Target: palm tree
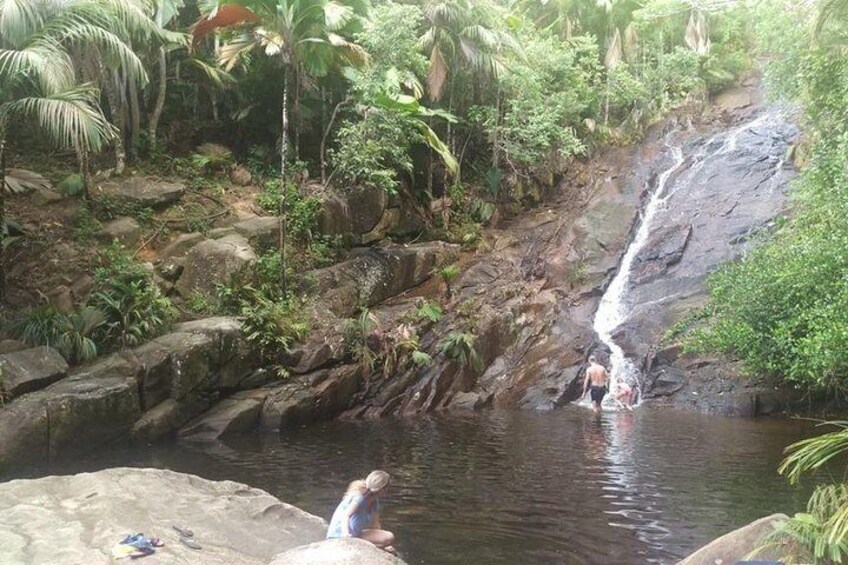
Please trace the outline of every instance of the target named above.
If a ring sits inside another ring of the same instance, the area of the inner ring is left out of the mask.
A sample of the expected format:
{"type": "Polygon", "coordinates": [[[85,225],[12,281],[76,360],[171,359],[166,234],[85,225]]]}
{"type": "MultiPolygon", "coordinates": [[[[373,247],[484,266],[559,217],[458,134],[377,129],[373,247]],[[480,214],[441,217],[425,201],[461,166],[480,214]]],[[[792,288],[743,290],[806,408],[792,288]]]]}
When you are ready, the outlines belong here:
{"type": "Polygon", "coordinates": [[[0,0],[0,180],[0,299],[5,299],[6,289],[2,252],[7,231],[5,227],[5,194],[9,188],[6,178],[6,151],[8,126],[21,121],[34,124],[57,146],[74,148],[84,165],[90,152],[97,151],[115,137],[115,130],[99,108],[100,91],[91,83],[79,84],[78,76],[92,76],[92,72],[83,72],[86,65],[102,68],[107,62],[126,76],[141,81],[145,76],[140,60],[125,41],[127,37],[162,37],[146,13],[146,3],[136,0],[0,0]]]}
{"type": "Polygon", "coordinates": [[[248,54],[257,50],[277,60],[284,70],[282,89],[280,155],[279,215],[280,223],[280,286],[286,295],[286,207],[285,203],[286,175],[289,129],[288,98],[292,74],[302,70],[313,76],[321,76],[329,71],[333,57],[340,56],[353,64],[361,64],[366,58],[365,51],[342,35],[346,27],[364,12],[366,5],[358,0],[346,0],[346,4],[337,0],[223,0],[212,13],[197,22],[192,31],[195,42],[214,30],[231,28],[234,32],[221,46],[218,55],[219,63],[230,71],[248,54]]]}

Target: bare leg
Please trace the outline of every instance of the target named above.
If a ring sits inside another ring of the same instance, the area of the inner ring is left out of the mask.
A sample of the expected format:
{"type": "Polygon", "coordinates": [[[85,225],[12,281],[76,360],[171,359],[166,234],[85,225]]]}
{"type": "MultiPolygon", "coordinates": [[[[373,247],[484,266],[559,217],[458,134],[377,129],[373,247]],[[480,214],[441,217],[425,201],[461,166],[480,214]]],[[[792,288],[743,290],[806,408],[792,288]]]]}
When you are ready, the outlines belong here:
{"type": "Polygon", "coordinates": [[[370,542],[377,546],[390,552],[394,552],[393,544],[395,543],[395,537],[393,533],[389,531],[380,529],[364,529],[361,534],[360,538],[370,542]]]}

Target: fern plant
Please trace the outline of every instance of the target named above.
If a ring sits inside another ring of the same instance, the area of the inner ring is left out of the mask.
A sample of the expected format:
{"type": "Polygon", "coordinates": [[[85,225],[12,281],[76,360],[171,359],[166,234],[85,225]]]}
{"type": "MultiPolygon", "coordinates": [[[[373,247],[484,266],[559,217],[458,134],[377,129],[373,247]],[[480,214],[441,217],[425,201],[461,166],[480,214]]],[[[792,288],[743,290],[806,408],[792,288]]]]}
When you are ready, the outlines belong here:
{"type": "Polygon", "coordinates": [[[438,344],[437,348],[440,352],[463,368],[470,366],[474,369],[479,371],[481,368],[481,361],[475,349],[476,340],[476,336],[470,333],[457,331],[452,331],[438,344]]]}
{"type": "Polygon", "coordinates": [[[458,277],[460,273],[459,266],[453,264],[434,270],[434,274],[439,275],[445,284],[446,290],[446,295],[448,299],[452,296],[451,282],[458,277]]]}
{"type": "Polygon", "coordinates": [[[443,312],[439,305],[427,300],[423,300],[417,307],[415,311],[415,317],[416,321],[428,321],[434,323],[438,322],[443,316],[443,312]]]}
{"type": "Polygon", "coordinates": [[[70,364],[77,364],[95,358],[100,348],[97,342],[102,342],[101,330],[106,322],[106,317],[102,311],[93,307],[86,307],[80,311],[67,314],[61,312],[50,304],[35,311],[23,321],[17,333],[21,339],[30,345],[45,345],[55,348],[70,364]]]}

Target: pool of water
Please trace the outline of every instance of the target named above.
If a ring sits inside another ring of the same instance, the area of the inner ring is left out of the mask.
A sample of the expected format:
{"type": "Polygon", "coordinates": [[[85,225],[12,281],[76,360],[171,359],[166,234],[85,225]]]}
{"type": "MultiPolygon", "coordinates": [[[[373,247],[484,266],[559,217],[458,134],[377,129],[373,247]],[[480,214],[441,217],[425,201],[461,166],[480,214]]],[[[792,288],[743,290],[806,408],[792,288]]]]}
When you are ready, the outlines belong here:
{"type": "Polygon", "coordinates": [[[597,419],[587,410],[573,406],[550,413],[498,412],[359,422],[330,422],[272,434],[246,436],[216,444],[171,443],[145,447],[118,446],[47,470],[32,470],[25,475],[78,472],[116,466],[153,466],[197,474],[206,478],[236,480],[263,489],[314,514],[328,518],[350,480],[363,477],[375,467],[389,471],[395,479],[384,502],[383,525],[397,534],[400,553],[410,564],[617,564],[672,563],[719,535],[769,513],[800,511],[811,489],[792,487],[775,472],[786,445],[814,433],[810,422],[772,419],[728,419],[642,407],[631,413],[606,413],[597,419]]]}

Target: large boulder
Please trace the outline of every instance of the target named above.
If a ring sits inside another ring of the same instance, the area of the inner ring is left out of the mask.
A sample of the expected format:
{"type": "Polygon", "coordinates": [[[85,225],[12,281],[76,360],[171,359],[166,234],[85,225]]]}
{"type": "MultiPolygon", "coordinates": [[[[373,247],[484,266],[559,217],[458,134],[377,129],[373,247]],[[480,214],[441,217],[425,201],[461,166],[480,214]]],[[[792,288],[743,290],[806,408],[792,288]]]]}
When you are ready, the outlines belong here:
{"type": "Polygon", "coordinates": [[[280,228],[279,217],[264,217],[256,216],[233,224],[232,229],[237,233],[247,239],[251,246],[262,252],[279,247],[280,228]]]}
{"type": "Polygon", "coordinates": [[[138,390],[135,365],[120,355],[112,355],[84,368],[44,389],[23,396],[0,409],[0,471],[29,464],[43,464],[50,460],[93,450],[112,440],[127,435],[139,415],[138,390]]]}
{"type": "Polygon", "coordinates": [[[121,181],[106,181],[101,183],[92,190],[92,194],[95,199],[102,199],[111,200],[116,202],[144,207],[157,208],[165,207],[179,200],[185,192],[184,184],[161,181],[141,176],[133,176],[121,181]]]}
{"type": "Polygon", "coordinates": [[[176,291],[184,298],[188,299],[197,292],[213,298],[216,294],[217,285],[221,284],[226,285],[231,281],[232,277],[256,261],[257,257],[248,240],[239,235],[231,235],[217,240],[206,240],[193,247],[187,254],[183,271],[175,286],[176,291]]]}
{"type": "Polygon", "coordinates": [[[318,294],[333,314],[342,317],[349,317],[362,306],[372,306],[419,284],[430,277],[433,271],[457,260],[459,256],[459,246],[440,242],[432,242],[405,246],[378,248],[362,248],[352,251],[350,260],[329,267],[308,272],[302,276],[303,285],[318,294]]]}
{"type": "Polygon", "coordinates": [[[258,429],[261,411],[266,398],[272,391],[268,389],[258,389],[238,392],[216,404],[213,408],[185,426],[180,430],[179,435],[188,439],[204,441],[217,440],[228,435],[258,429]]]}
{"type": "Polygon", "coordinates": [[[7,396],[11,398],[43,388],[66,376],[68,365],[62,356],[55,350],[46,346],[43,346],[0,355],[0,390],[4,390],[7,396]]]}
{"type": "Polygon", "coordinates": [[[275,555],[301,545],[317,542],[324,537],[326,526],[323,520],[282,502],[264,491],[231,481],[210,481],[196,476],[156,469],[118,468],[69,476],[54,476],[31,480],[15,480],[0,485],[0,505],[3,509],[3,526],[0,530],[0,563],[48,563],[55,565],[107,565],[115,562],[110,553],[112,547],[129,533],[140,532],[162,539],[165,545],[143,561],[181,565],[266,565],[275,555]],[[190,528],[202,550],[191,549],[180,542],[174,525],[190,528]]]}
{"type": "MultiPolygon", "coordinates": [[[[764,537],[775,531],[775,528],[789,518],[783,514],[774,514],[755,521],[743,527],[722,536],[703,547],[679,562],[678,565],[732,565],[743,559],[762,545],[764,537]]],[[[764,560],[768,559],[779,560],[785,557],[786,547],[777,547],[757,553],[757,559],[764,560]]]]}
{"type": "Polygon", "coordinates": [[[285,427],[329,419],[350,407],[354,395],[360,388],[363,382],[361,367],[354,365],[344,365],[333,369],[317,371],[312,374],[295,378],[291,381],[274,389],[266,398],[261,412],[261,426],[265,429],[277,430],[285,427]]]}
{"type": "Polygon", "coordinates": [[[342,539],[330,539],[295,548],[277,555],[269,565],[403,565],[404,561],[380,549],[366,541],[353,538],[346,538],[342,539]]]}
{"type": "Polygon", "coordinates": [[[342,235],[351,234],[357,236],[371,232],[382,218],[388,202],[388,197],[384,190],[371,187],[354,187],[345,191],[330,193],[323,198],[319,222],[319,229],[323,235],[342,235]]]}

